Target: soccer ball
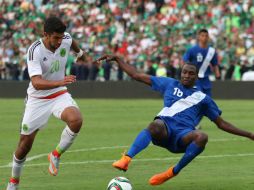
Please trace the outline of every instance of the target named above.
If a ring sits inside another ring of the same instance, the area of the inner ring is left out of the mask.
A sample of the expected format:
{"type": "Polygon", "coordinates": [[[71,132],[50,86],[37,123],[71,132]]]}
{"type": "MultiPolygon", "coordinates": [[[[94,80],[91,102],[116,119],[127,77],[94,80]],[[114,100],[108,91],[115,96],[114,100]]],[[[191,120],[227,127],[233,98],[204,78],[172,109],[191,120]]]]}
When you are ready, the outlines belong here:
{"type": "Polygon", "coordinates": [[[130,182],[127,178],[123,177],[116,177],[114,178],[110,181],[108,185],[107,190],[132,190],[132,186],[130,182]]]}

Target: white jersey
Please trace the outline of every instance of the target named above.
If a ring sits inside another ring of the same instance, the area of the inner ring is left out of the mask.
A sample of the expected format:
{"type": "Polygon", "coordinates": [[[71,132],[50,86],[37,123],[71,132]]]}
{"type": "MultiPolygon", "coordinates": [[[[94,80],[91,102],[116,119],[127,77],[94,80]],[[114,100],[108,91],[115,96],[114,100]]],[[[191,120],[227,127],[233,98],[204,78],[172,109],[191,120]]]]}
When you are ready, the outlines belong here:
{"type": "MultiPolygon", "coordinates": [[[[44,46],[42,39],[35,41],[29,48],[27,54],[27,60],[28,70],[30,78],[36,75],[41,75],[43,79],[53,81],[59,80],[63,80],[65,76],[65,68],[68,56],[72,42],[72,38],[69,33],[64,33],[64,37],[60,46],[54,53],[52,52],[44,46]]],[[[30,81],[27,91],[27,95],[40,98],[48,96],[55,93],[64,90],[68,89],[64,86],[52,89],[46,90],[36,90],[30,81]]]]}

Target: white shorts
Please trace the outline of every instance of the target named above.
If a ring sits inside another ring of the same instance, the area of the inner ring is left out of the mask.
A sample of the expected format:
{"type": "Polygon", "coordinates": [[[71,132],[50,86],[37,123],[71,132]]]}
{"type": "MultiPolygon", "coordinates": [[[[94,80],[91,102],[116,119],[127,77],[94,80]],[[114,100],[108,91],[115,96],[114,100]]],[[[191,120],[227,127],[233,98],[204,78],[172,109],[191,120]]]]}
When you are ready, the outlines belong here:
{"type": "Polygon", "coordinates": [[[52,99],[41,99],[30,97],[28,99],[26,105],[21,128],[21,134],[26,135],[28,135],[32,133],[36,130],[45,127],[49,119],[49,118],[52,114],[57,118],[61,119],[61,115],[65,108],[70,107],[74,107],[78,108],[78,107],[75,101],[74,101],[69,93],[66,93],[52,99]]]}

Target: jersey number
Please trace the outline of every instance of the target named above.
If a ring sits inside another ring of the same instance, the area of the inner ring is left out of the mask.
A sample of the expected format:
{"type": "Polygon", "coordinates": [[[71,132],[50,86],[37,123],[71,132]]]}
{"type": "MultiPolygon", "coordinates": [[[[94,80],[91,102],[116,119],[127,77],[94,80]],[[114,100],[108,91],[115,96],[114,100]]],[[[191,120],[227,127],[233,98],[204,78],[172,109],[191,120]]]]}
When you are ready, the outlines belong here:
{"type": "Polygon", "coordinates": [[[60,63],[58,59],[57,61],[52,62],[50,70],[50,73],[58,72],[60,67],[60,63]]]}
{"type": "Polygon", "coordinates": [[[173,95],[175,95],[179,97],[182,97],[183,96],[183,92],[178,88],[174,88],[174,92],[173,95]]]}

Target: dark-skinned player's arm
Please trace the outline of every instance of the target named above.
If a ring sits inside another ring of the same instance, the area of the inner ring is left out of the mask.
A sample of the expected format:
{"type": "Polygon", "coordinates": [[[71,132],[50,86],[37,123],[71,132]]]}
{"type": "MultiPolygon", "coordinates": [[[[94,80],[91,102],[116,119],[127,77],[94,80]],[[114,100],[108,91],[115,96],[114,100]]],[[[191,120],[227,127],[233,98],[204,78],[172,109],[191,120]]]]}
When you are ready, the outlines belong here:
{"type": "Polygon", "coordinates": [[[125,71],[129,76],[135,80],[142,82],[146,84],[151,85],[151,76],[147,74],[138,72],[135,67],[134,67],[131,65],[126,63],[119,57],[115,55],[105,55],[103,56],[96,61],[100,61],[104,60],[109,61],[115,61],[123,71],[125,71]]]}
{"type": "Polygon", "coordinates": [[[220,79],[221,78],[220,69],[219,71],[219,66],[217,65],[215,66],[214,67],[214,71],[216,79],[220,79]]]}
{"type": "Polygon", "coordinates": [[[36,90],[46,90],[56,88],[61,86],[65,86],[72,83],[76,81],[76,76],[73,75],[65,76],[63,80],[53,81],[42,79],[42,76],[40,75],[34,75],[36,76],[32,76],[31,79],[32,84],[36,90]]]}
{"type": "Polygon", "coordinates": [[[252,140],[254,140],[254,134],[250,132],[240,129],[236,127],[230,123],[224,120],[223,119],[223,118],[219,116],[220,117],[217,117],[214,121],[214,122],[217,126],[220,129],[229,133],[240,136],[246,137],[252,140]]]}

